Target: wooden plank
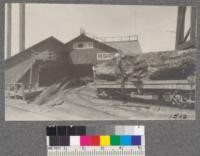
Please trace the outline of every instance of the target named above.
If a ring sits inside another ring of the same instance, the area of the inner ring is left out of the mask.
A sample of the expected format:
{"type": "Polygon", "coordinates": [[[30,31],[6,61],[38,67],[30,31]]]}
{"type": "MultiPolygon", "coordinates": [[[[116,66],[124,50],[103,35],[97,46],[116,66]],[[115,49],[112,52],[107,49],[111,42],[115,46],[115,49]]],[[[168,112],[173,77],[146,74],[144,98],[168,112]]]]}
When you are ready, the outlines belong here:
{"type": "MultiPolygon", "coordinates": [[[[141,81],[142,85],[143,84],[186,84],[190,83],[186,80],[144,80],[146,81],[141,81]]],[[[111,82],[107,81],[101,81],[97,80],[96,83],[103,84],[120,84],[120,82],[118,81],[109,81],[111,82]]],[[[130,84],[139,83],[140,81],[137,81],[133,82],[126,82],[126,84],[130,84]]]]}
{"type": "MultiPolygon", "coordinates": [[[[166,90],[164,89],[169,90],[195,90],[196,86],[194,84],[192,85],[176,85],[170,84],[172,85],[143,85],[139,86],[131,85],[125,85],[125,87],[123,88],[128,89],[149,89],[162,90],[166,90]]],[[[121,87],[121,85],[115,84],[111,85],[107,85],[103,84],[105,85],[100,84],[96,84],[96,88],[101,89],[120,89],[121,87]]]]}
{"type": "MultiPolygon", "coordinates": [[[[169,89],[186,90],[195,90],[196,86],[195,87],[195,82],[191,83],[189,81],[185,80],[171,80],[163,81],[165,80],[161,80],[159,81],[143,81],[145,82],[134,84],[136,83],[126,82],[125,84],[125,88],[130,89],[169,89]]],[[[121,83],[117,82],[102,82],[96,81],[96,88],[105,88],[109,89],[110,88],[117,89],[121,88],[121,83]]]]}

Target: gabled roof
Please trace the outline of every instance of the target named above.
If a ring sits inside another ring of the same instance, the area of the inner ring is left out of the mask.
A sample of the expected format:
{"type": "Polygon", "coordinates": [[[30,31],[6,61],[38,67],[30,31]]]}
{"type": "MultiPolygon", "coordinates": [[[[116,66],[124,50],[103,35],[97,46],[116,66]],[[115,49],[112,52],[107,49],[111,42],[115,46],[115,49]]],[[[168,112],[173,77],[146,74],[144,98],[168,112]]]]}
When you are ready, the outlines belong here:
{"type": "Polygon", "coordinates": [[[68,52],[72,51],[73,49],[73,43],[76,42],[92,41],[94,44],[96,46],[100,48],[105,51],[110,52],[116,52],[117,50],[117,49],[111,46],[99,41],[92,38],[83,33],[84,34],[81,34],[75,38],[65,44],[65,47],[68,52]]]}
{"type": "Polygon", "coordinates": [[[60,41],[54,37],[52,36],[48,38],[43,40],[36,44],[28,48],[23,51],[16,54],[17,55],[12,56],[9,58],[5,60],[5,67],[8,68],[9,68],[9,67],[21,62],[22,61],[24,61],[29,58],[33,55],[33,53],[37,52],[41,52],[43,51],[38,51],[36,50],[40,48],[40,47],[45,45],[46,43],[47,47],[45,47],[50,49],[52,48],[48,46],[51,45],[55,47],[55,49],[54,47],[55,51],[57,46],[60,50],[60,48],[64,48],[64,44],[60,41]]]}
{"type": "Polygon", "coordinates": [[[96,53],[99,52],[114,53],[118,52],[119,51],[115,48],[108,45],[104,43],[94,39],[90,37],[85,34],[82,34],[65,44],[65,49],[68,54],[69,54],[71,61],[74,65],[87,64],[97,64],[96,53]],[[81,49],[73,49],[73,43],[77,42],[93,42],[93,48],[81,49]]]}
{"type": "Polygon", "coordinates": [[[141,48],[138,40],[131,40],[113,41],[105,42],[107,41],[102,41],[97,38],[97,40],[95,37],[91,37],[91,35],[87,36],[89,35],[82,33],[84,34],[82,34],[70,41],[65,44],[65,47],[67,50],[69,52],[73,50],[72,44],[73,45],[74,41],[75,42],[92,41],[97,44],[100,44],[102,49],[108,52],[111,51],[116,51],[121,52],[126,55],[131,55],[138,54],[142,53],[142,49],[141,48]]]}

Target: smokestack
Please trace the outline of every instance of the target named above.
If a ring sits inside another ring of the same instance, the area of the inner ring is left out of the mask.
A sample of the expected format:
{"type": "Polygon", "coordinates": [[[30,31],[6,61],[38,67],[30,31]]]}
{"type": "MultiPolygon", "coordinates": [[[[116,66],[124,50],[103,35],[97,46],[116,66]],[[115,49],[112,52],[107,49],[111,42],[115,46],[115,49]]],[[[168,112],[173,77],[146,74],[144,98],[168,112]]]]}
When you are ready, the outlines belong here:
{"type": "Polygon", "coordinates": [[[85,29],[84,28],[80,28],[80,34],[85,34],[85,29]]]}
{"type": "Polygon", "coordinates": [[[11,57],[11,48],[12,40],[11,42],[12,32],[12,25],[11,27],[12,23],[12,7],[11,3],[7,3],[7,58],[11,57]]]}
{"type": "Polygon", "coordinates": [[[19,50],[20,52],[24,50],[25,50],[25,5],[26,4],[23,3],[19,4],[19,50]]]}

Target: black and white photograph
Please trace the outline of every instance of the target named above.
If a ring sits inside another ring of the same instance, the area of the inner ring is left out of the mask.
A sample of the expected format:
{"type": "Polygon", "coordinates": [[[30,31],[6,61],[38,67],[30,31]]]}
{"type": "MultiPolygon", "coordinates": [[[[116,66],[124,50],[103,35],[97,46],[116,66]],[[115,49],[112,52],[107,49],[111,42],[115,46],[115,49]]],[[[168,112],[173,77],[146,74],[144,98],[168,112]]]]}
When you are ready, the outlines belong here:
{"type": "Polygon", "coordinates": [[[94,120],[102,121],[119,120],[195,120],[195,105],[197,38],[197,26],[196,7],[186,6],[161,6],[139,5],[114,5],[72,4],[5,3],[5,37],[4,62],[5,74],[5,121],[11,121],[64,120],[83,120],[87,121],[94,120]]]}

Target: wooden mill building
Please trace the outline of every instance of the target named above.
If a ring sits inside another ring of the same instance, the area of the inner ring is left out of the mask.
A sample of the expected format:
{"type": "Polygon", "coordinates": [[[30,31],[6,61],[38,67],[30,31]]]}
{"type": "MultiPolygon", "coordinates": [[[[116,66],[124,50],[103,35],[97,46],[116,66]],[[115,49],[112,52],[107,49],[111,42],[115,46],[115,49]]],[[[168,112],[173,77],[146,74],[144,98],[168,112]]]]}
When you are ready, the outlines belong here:
{"type": "Polygon", "coordinates": [[[16,83],[20,83],[24,84],[25,89],[29,88],[46,87],[60,80],[65,77],[78,77],[91,76],[93,75],[92,66],[100,62],[105,61],[111,59],[114,55],[120,51],[126,54],[135,53],[141,53],[141,49],[138,40],[135,40],[108,42],[101,41],[90,36],[82,32],[79,36],[66,43],[60,41],[53,37],[50,37],[17,54],[9,58],[5,62],[5,84],[16,83]]]}

